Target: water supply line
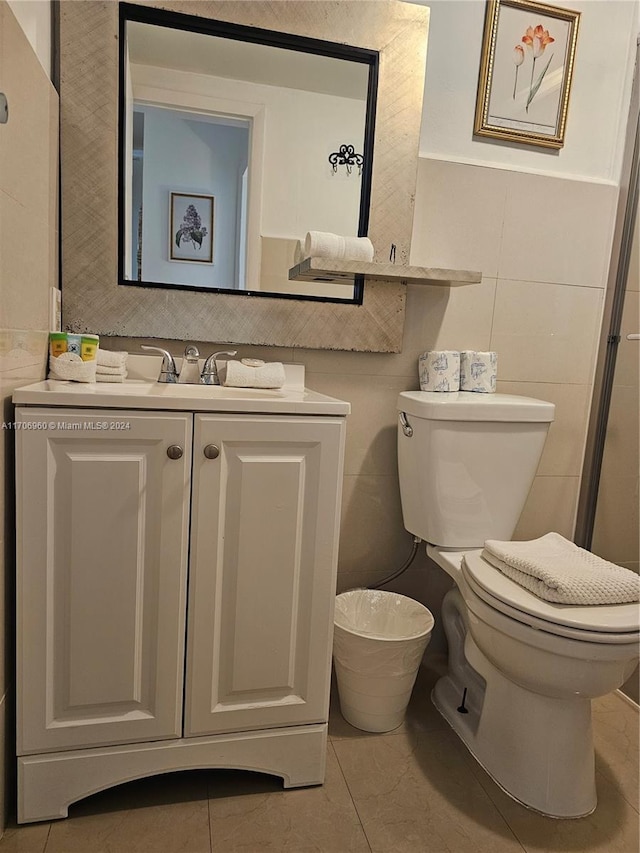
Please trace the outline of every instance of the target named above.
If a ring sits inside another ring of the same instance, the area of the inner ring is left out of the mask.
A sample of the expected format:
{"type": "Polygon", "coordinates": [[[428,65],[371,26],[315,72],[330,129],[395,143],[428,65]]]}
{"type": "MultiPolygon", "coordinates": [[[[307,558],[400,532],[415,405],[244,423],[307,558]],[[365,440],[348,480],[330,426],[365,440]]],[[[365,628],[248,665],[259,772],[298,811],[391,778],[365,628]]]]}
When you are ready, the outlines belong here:
{"type": "Polygon", "coordinates": [[[373,589],[378,589],[398,577],[406,571],[415,559],[418,549],[418,548],[422,541],[421,537],[413,536],[413,545],[412,550],[408,558],[402,566],[396,571],[375,584],[370,585],[366,588],[373,589]]]}

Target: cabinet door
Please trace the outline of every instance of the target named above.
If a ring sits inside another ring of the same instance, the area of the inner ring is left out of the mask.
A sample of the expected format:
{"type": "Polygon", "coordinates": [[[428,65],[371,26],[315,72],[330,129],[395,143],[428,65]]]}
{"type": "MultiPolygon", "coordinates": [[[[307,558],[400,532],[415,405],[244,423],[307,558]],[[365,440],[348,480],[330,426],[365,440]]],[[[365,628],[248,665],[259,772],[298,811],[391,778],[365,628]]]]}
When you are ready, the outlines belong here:
{"type": "Polygon", "coordinates": [[[24,427],[17,432],[18,668],[18,754],[175,737],[181,732],[192,418],[189,414],[92,411],[21,408],[16,415],[24,427]],[[184,449],[181,459],[169,459],[167,449],[174,444],[184,449]]]}
{"type": "Polygon", "coordinates": [[[194,432],[193,507],[189,599],[185,736],[325,721],[327,717],[345,419],[252,416],[236,417],[197,415],[194,432]],[[203,452],[214,445],[219,451],[217,458],[207,458],[203,452]]]}

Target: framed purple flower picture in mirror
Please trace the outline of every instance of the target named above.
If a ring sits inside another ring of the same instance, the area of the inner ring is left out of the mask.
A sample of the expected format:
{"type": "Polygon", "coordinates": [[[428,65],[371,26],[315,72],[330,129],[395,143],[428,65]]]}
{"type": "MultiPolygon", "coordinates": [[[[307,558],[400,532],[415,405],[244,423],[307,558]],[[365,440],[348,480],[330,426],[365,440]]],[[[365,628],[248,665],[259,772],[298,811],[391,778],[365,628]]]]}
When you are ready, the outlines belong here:
{"type": "Polygon", "coordinates": [[[580,13],[526,0],[488,0],[487,4],[474,129],[474,135],[558,149],[563,147],[580,13]]]}
{"type": "Polygon", "coordinates": [[[169,254],[170,260],[213,264],[214,210],[214,196],[210,195],[170,192],[170,217],[169,254]]]}

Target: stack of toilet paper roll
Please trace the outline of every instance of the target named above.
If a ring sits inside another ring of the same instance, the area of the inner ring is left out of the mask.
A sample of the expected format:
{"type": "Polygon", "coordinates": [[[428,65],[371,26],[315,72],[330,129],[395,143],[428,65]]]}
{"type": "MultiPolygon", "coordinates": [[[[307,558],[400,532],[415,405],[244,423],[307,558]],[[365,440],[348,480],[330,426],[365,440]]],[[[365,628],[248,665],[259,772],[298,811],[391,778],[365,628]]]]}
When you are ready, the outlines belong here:
{"type": "Polygon", "coordinates": [[[419,370],[420,388],[424,391],[438,391],[443,392],[458,391],[460,387],[460,351],[427,351],[419,356],[419,370]]]}
{"type": "Polygon", "coordinates": [[[497,368],[497,352],[463,351],[426,351],[419,356],[419,377],[421,390],[440,392],[464,391],[486,393],[496,392],[497,368]]]}
{"type": "Polygon", "coordinates": [[[462,351],[460,366],[460,390],[484,393],[492,393],[496,392],[497,370],[497,352],[462,351]]]}
{"type": "Polygon", "coordinates": [[[374,249],[369,237],[352,237],[339,235],[328,232],[312,231],[307,233],[304,243],[298,240],[295,256],[295,264],[299,264],[304,260],[312,257],[339,260],[356,260],[369,262],[373,260],[374,254],[374,249]]]}

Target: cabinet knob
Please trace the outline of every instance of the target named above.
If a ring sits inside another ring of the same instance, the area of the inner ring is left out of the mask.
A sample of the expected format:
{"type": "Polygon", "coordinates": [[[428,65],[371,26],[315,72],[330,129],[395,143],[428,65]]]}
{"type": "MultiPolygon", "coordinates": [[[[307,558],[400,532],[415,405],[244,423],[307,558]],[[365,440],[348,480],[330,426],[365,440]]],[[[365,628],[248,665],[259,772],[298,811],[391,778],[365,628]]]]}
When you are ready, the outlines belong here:
{"type": "Polygon", "coordinates": [[[170,459],[174,460],[178,460],[182,457],[184,452],[182,447],[178,445],[172,445],[167,448],[167,455],[170,459]]]}
{"type": "Polygon", "coordinates": [[[220,452],[219,447],[214,444],[210,444],[204,447],[204,456],[208,459],[215,459],[219,456],[220,452]]]}

